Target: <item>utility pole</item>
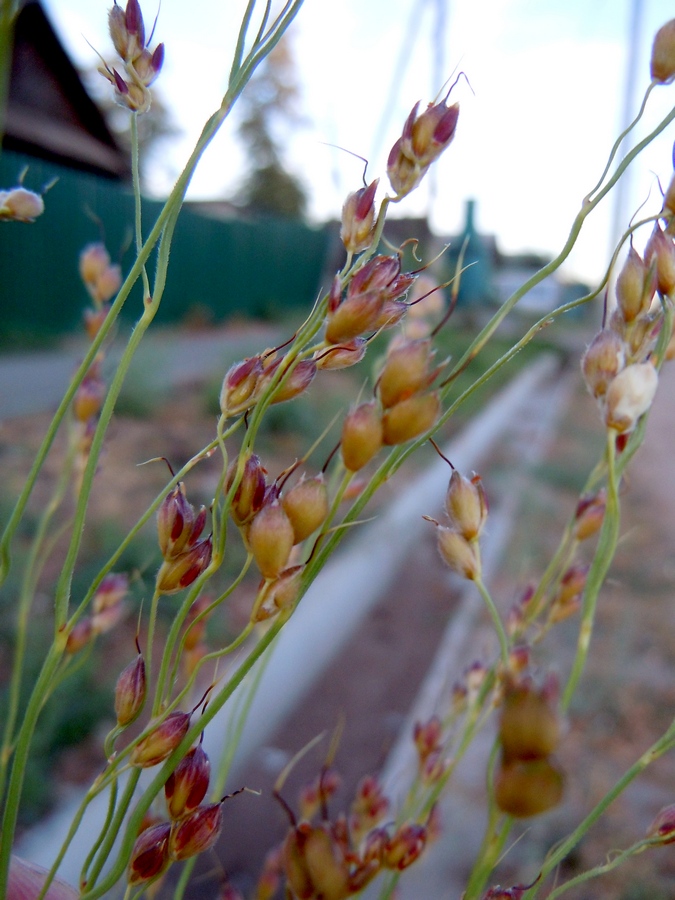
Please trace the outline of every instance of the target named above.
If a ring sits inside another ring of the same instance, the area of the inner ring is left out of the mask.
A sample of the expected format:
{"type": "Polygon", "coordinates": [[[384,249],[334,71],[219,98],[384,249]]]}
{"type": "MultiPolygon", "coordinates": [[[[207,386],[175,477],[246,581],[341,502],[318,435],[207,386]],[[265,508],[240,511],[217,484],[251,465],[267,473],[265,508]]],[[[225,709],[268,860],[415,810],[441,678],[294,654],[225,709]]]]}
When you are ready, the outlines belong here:
{"type": "MultiPolygon", "coordinates": [[[[630,4],[628,19],[627,54],[623,100],[620,125],[621,133],[626,129],[634,117],[635,87],[638,71],[643,15],[643,0],[629,0],[630,4]]],[[[614,191],[609,252],[610,258],[626,226],[629,217],[630,186],[632,178],[632,169],[629,168],[620,179],[614,191]]],[[[626,146],[623,141],[619,149],[619,159],[626,146]]]]}

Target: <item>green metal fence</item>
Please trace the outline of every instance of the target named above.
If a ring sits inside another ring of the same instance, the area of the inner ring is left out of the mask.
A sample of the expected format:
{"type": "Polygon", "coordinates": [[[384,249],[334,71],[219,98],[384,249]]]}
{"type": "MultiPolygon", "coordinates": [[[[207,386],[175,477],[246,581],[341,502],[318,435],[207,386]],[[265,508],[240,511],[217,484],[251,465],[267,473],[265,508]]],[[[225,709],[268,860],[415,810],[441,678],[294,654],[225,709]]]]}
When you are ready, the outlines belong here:
{"type": "MultiPolygon", "coordinates": [[[[0,223],[0,337],[67,332],[77,326],[88,297],[78,277],[78,256],[84,244],[104,238],[113,259],[119,257],[125,270],[133,261],[130,248],[134,198],[126,188],[110,181],[4,151],[0,160],[0,188],[15,186],[23,169],[28,165],[24,186],[39,190],[54,179],[58,180],[45,196],[46,211],[34,224],[0,223]]],[[[166,291],[157,318],[164,323],[195,317],[221,320],[235,313],[263,316],[299,305],[309,307],[314,300],[330,246],[329,229],[313,229],[298,222],[270,219],[253,222],[212,220],[186,209],[182,213],[175,232],[166,291]]],[[[139,315],[141,299],[140,288],[128,299],[124,315],[133,320],[139,315]]],[[[161,207],[158,202],[144,201],[144,220],[150,226],[161,207]]]]}

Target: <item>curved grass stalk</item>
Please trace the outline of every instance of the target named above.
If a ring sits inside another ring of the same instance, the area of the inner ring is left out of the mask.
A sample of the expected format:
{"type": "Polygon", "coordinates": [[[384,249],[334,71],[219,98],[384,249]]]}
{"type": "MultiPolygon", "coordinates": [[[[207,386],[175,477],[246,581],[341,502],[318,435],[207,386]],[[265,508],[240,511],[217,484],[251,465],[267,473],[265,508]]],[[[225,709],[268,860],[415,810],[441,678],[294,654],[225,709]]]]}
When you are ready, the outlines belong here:
{"type": "Polygon", "coordinates": [[[577,240],[586,219],[612,189],[626,170],[637,157],[671,122],[675,121],[675,106],[649,134],[629,151],[604,186],[597,193],[593,199],[585,198],[581,208],[575,218],[564,246],[558,255],[530,278],[509,297],[499,310],[481,331],[464,354],[452,369],[449,376],[451,378],[455,372],[460,371],[480,352],[499,325],[521,299],[537,285],[560,268],[571,252],[577,240]]]}
{"type": "Polygon", "coordinates": [[[618,796],[629,786],[631,782],[651,764],[675,746],[675,721],[660,738],[646,751],[638,759],[623,775],[571,834],[565,839],[550,853],[541,869],[537,883],[530,888],[523,896],[522,900],[534,900],[548,875],[558,866],[580,841],[592,826],[601,816],[618,796]]]}
{"type": "Polygon", "coordinates": [[[493,625],[499,641],[501,662],[506,672],[508,668],[509,662],[509,641],[507,636],[499,613],[493,599],[490,594],[481,577],[480,576],[473,581],[484,602],[491,617],[493,625]]]}
{"type": "MultiPolygon", "coordinates": [[[[166,675],[169,663],[172,657],[180,629],[194,600],[190,599],[181,609],[172,624],[166,643],[158,681],[158,696],[162,696],[162,702],[167,704],[171,690],[176,681],[179,663],[187,633],[181,638],[168,681],[166,675]],[[166,657],[167,663],[163,663],[166,657]]],[[[207,616],[225,600],[239,585],[245,576],[251,564],[253,556],[249,555],[244,565],[235,579],[225,592],[214,601],[196,617],[194,624],[207,616]]],[[[221,656],[231,652],[239,646],[250,632],[247,627],[235,640],[217,652],[221,656]]],[[[173,703],[179,702],[182,697],[186,696],[196,679],[196,671],[173,703]]],[[[196,670],[201,669],[201,659],[196,670]]]]}
{"type": "MultiPolygon", "coordinates": [[[[138,113],[134,110],[130,116],[132,169],[132,178],[135,210],[134,223],[136,254],[139,255],[143,247],[142,228],[142,211],[140,177],[139,143],[138,136],[138,113]]],[[[142,266],[141,275],[144,299],[150,296],[150,287],[146,267],[142,266]]]]}
{"type": "Polygon", "coordinates": [[[186,474],[217,445],[217,440],[214,440],[185,464],[167,484],[148,507],[144,513],[126,535],[115,552],[111,556],[96,576],[80,604],[72,614],[68,622],[68,627],[71,628],[88,605],[103,579],[110,571],[130,545],[139,532],[146,524],[159,507],[167,495],[186,474]]]}
{"type": "MultiPolygon", "coordinates": [[[[88,874],[87,888],[91,883],[95,884],[103,869],[108,859],[123,823],[124,818],[127,812],[136,789],[141,773],[141,769],[131,769],[123,794],[111,819],[110,824],[100,845],[99,851],[88,874]]],[[[83,896],[89,895],[86,887],[82,886],[83,896]]],[[[140,821],[134,837],[140,832],[140,821]]]]}
{"type": "Polygon", "coordinates": [[[9,762],[11,758],[14,729],[18,715],[28,632],[29,618],[37,584],[49,553],[48,548],[43,550],[47,531],[52,520],[64,497],[70,479],[72,467],[68,464],[73,460],[66,460],[52,497],[41,517],[27,559],[18,602],[16,632],[12,665],[8,691],[8,703],[0,748],[0,806],[3,799],[9,762]]]}
{"type": "Polygon", "coordinates": [[[24,719],[17,736],[10,777],[8,783],[0,829],[4,839],[0,843],[0,897],[5,895],[8,876],[13,834],[15,830],[26,764],[36,723],[43,705],[43,697],[48,693],[50,685],[57,672],[65,647],[66,637],[62,634],[59,641],[54,643],[47,654],[24,713],[24,719]]]}
{"type": "MultiPolygon", "coordinates": [[[[240,741],[245,724],[268,660],[270,656],[269,651],[267,655],[261,662],[254,673],[252,681],[246,692],[232,711],[229,721],[234,723],[233,727],[227,729],[227,741],[224,751],[221,756],[216,777],[210,789],[210,794],[214,801],[223,796],[227,779],[235,753],[240,741]]],[[[173,900],[182,900],[197,859],[194,857],[185,862],[174,891],[173,900]]]]}
{"type": "Polygon", "coordinates": [[[559,886],[548,894],[547,900],[554,900],[570,889],[609,872],[626,862],[630,858],[637,855],[647,849],[658,846],[660,842],[656,839],[644,839],[619,852],[605,863],[594,867],[582,873],[559,886]]]}
{"type": "MultiPolygon", "coordinates": [[[[98,837],[92,846],[83,864],[80,876],[80,885],[86,884],[89,876],[89,869],[98,852],[112,821],[117,802],[118,788],[117,778],[110,783],[110,794],[106,816],[98,837]]],[[[51,870],[56,873],[60,862],[58,856],[51,870]]]]}
{"type": "Polygon", "coordinates": [[[289,0],[265,36],[260,46],[253,49],[246,62],[231,81],[220,107],[208,120],[186,165],[139,253],[103,324],[65,394],[50,425],[0,542],[0,584],[6,578],[11,562],[9,548],[52,443],[75,393],[112,326],[155,245],[160,242],[155,290],[158,294],[145,308],[136,330],[131,337],[107,395],[92,445],[89,461],[84,474],[71,542],[56,593],[55,616],[57,631],[55,642],[48,654],[30,700],[18,737],[3,817],[3,841],[0,850],[0,894],[5,890],[9,871],[9,859],[27,759],[34,730],[41,706],[39,699],[56,669],[65,646],[65,631],[71,579],[81,540],[88,497],[105,432],[130,361],[141,337],[154,317],[164,284],[172,234],[188,184],[203,153],[227,117],[233,104],[259,62],[271,51],[302,5],[302,0],[289,0]]]}
{"type": "Polygon", "coordinates": [[[588,573],[584,594],[581,623],[579,630],[577,649],[571,672],[562,697],[562,706],[564,710],[568,709],[584,668],[591,640],[598,597],[616,550],[619,536],[620,520],[620,506],[618,494],[618,482],[615,463],[616,455],[616,432],[609,428],[607,432],[606,455],[608,474],[608,488],[605,514],[594,558],[588,573]]]}
{"type": "Polygon", "coordinates": [[[278,634],[286,621],[286,617],[281,617],[274,623],[253,648],[229,681],[210,701],[200,718],[192,725],[183,740],[162,765],[138,801],[126,824],[116,860],[100,882],[82,894],[82,900],[95,900],[106,895],[124,873],[142,819],[177,763],[198,738],[201,732],[222,708],[248,673],[256,665],[278,634]]]}
{"type": "MultiPolygon", "coordinates": [[[[89,369],[98,351],[114,324],[133,287],[172,216],[177,216],[189,184],[202,155],[226,119],[234,103],[257,66],[279,41],[302,5],[303,0],[290,0],[268,31],[263,46],[250,54],[245,65],[236,69],[219,108],[207,121],[193,150],[122,286],[102,326],[79,367],[56,412],[38,452],[21,494],[0,541],[0,585],[6,579],[11,563],[9,548],[54,438],[79,385],[89,369]]],[[[240,33],[242,47],[247,26],[245,22],[240,33]]],[[[250,0],[249,9],[255,5],[255,0],[250,0]]],[[[2,884],[2,869],[0,865],[0,887],[2,884]]]]}

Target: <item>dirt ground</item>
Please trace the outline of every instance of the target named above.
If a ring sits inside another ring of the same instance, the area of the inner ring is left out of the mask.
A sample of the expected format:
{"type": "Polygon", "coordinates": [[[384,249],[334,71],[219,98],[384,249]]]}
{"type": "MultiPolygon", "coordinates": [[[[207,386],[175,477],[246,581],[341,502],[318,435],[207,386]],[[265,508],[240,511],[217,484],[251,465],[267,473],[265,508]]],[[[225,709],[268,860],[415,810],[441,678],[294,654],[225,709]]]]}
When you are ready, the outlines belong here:
{"type": "MultiPolygon", "coordinates": [[[[499,874],[502,885],[526,880],[538,855],[565,833],[674,718],[675,712],[675,482],[671,472],[675,430],[671,399],[675,392],[675,369],[665,372],[649,426],[647,442],[634,461],[624,491],[624,514],[620,552],[602,595],[593,649],[581,689],[569,717],[560,756],[568,777],[564,807],[531,829],[529,847],[512,866],[508,856],[499,874]]],[[[230,801],[217,858],[206,859],[189,897],[213,897],[219,872],[226,871],[241,889],[249,892],[266,852],[283,836],[288,821],[269,790],[282,765],[315,735],[345,721],[336,763],[343,782],[334,806],[348,802],[360,777],[379,770],[420,685],[456,599],[448,593],[447,582],[430,535],[427,541],[410,550],[396,587],[374,610],[343,657],[329,668],[299,710],[252,761],[243,783],[263,791],[262,797],[242,796],[230,801]]],[[[113,427],[92,508],[92,521],[116,518],[122,526],[133,521],[163,482],[163,473],[137,463],[164,454],[177,466],[212,436],[214,419],[203,403],[204,386],[195,385],[176,391],[154,413],[151,421],[121,416],[113,427]]],[[[600,428],[592,405],[580,390],[545,464],[540,467],[525,503],[522,524],[514,527],[513,544],[494,587],[507,602],[541,569],[573,504],[590,443],[599,442],[600,428]]],[[[660,760],[614,804],[604,822],[594,828],[560,876],[565,876],[603,861],[608,854],[640,837],[661,807],[675,800],[675,754],[660,760]]],[[[624,869],[567,896],[576,900],[667,900],[675,898],[675,851],[668,847],[634,858],[624,869]]],[[[16,487],[47,416],[6,420],[0,427],[0,465],[8,494],[16,487]]],[[[59,760],[59,778],[74,777],[96,763],[95,744],[68,752],[59,760]]],[[[215,468],[206,463],[190,477],[191,500],[206,503],[213,490],[215,468]]],[[[315,750],[294,772],[283,791],[292,805],[299,783],[317,772],[324,750],[315,750]]],[[[489,493],[491,481],[508,477],[497,456],[482,474],[489,493]]],[[[569,657],[572,623],[558,633],[563,662],[569,657]]],[[[246,599],[236,600],[230,627],[243,615],[246,599]]],[[[278,460],[298,452],[291,446],[285,446],[278,460]]],[[[44,502],[46,486],[38,488],[37,503],[44,502]]],[[[280,436],[269,443],[279,449],[285,440],[280,436]]],[[[450,897],[418,898],[422,900],[456,900],[450,897]]]]}

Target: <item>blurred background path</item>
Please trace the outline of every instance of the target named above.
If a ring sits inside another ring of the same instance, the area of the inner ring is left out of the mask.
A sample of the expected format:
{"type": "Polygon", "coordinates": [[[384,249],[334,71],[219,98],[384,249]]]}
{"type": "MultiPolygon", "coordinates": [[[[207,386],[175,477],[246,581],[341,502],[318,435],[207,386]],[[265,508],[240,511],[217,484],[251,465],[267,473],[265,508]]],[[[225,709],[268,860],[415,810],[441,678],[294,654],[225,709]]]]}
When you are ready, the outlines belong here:
{"type": "MultiPolygon", "coordinates": [[[[159,379],[170,378],[172,386],[224,375],[227,368],[233,361],[273,345],[278,333],[278,329],[257,325],[207,329],[194,332],[175,329],[160,329],[145,336],[130,371],[138,370],[155,383],[148,385],[155,388],[159,379]]],[[[81,347],[65,345],[61,350],[0,354],[0,419],[46,411],[56,408],[85,352],[84,343],[81,347]]],[[[111,368],[122,352],[123,343],[118,340],[109,353],[106,365],[111,368]]]]}

